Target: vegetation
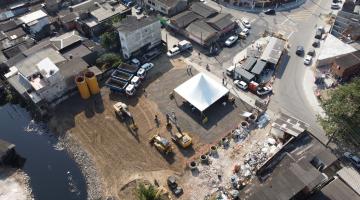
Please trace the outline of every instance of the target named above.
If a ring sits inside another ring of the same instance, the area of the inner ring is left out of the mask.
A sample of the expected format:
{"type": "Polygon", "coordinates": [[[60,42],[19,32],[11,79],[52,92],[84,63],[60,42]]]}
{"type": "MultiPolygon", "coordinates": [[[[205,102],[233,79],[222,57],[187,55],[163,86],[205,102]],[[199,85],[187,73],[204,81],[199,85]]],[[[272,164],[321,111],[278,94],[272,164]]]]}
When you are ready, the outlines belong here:
{"type": "Polygon", "coordinates": [[[161,198],[158,194],[157,196],[157,190],[154,185],[150,184],[151,185],[146,185],[142,183],[140,183],[137,188],[136,191],[137,199],[140,200],[161,200],[161,198]]]}
{"type": "Polygon", "coordinates": [[[122,63],[121,57],[117,54],[113,53],[105,53],[96,60],[96,63],[99,65],[102,70],[105,70],[112,67],[116,67],[122,63]]]}
{"type": "Polygon", "coordinates": [[[328,98],[321,102],[322,106],[326,113],[326,117],[318,117],[320,123],[326,132],[330,137],[330,139],[334,138],[352,145],[356,145],[360,144],[360,82],[360,78],[357,78],[350,83],[340,86],[333,90],[329,92],[329,98],[328,98]]]}
{"type": "Polygon", "coordinates": [[[119,39],[118,35],[116,31],[112,31],[110,32],[106,32],[100,36],[100,43],[105,49],[110,50],[116,49],[118,47],[120,42],[119,39]]]}

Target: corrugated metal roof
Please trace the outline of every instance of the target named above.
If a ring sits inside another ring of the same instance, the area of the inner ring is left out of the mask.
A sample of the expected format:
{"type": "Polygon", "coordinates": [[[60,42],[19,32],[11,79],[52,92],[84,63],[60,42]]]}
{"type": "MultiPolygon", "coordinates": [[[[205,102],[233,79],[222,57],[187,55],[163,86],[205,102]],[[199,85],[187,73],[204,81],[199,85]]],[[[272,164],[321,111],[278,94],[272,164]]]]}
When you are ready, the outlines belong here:
{"type": "Polygon", "coordinates": [[[40,10],[33,12],[28,14],[21,17],[19,17],[19,21],[20,19],[23,23],[27,24],[36,20],[46,17],[47,15],[44,11],[40,10]]]}
{"type": "Polygon", "coordinates": [[[267,63],[265,61],[259,60],[258,60],[255,65],[251,71],[253,73],[258,75],[261,74],[261,73],[265,67],[267,63]]]}
{"type": "Polygon", "coordinates": [[[249,59],[248,57],[243,65],[242,65],[244,69],[250,72],[254,66],[257,61],[257,59],[253,57],[249,57],[249,59]]]}
{"type": "Polygon", "coordinates": [[[201,2],[196,2],[191,5],[190,10],[201,16],[205,18],[207,18],[214,15],[218,13],[216,10],[208,6],[201,2]]]}
{"type": "Polygon", "coordinates": [[[225,28],[229,27],[235,23],[236,22],[232,21],[233,16],[232,15],[228,13],[224,14],[225,13],[221,13],[216,16],[208,20],[207,23],[211,24],[214,28],[220,31],[224,30],[225,28]]]}
{"type": "Polygon", "coordinates": [[[348,167],[344,167],[339,171],[337,172],[338,176],[346,183],[359,195],[360,195],[360,176],[359,172],[357,172],[354,168],[348,167]]]}
{"type": "Polygon", "coordinates": [[[251,73],[240,67],[236,67],[235,69],[235,73],[236,73],[242,77],[240,78],[246,79],[246,81],[251,81],[255,76],[255,75],[251,73]]]}
{"type": "Polygon", "coordinates": [[[269,42],[263,52],[261,58],[263,60],[276,65],[277,64],[280,57],[285,46],[285,41],[274,37],[271,37],[269,42]]]}

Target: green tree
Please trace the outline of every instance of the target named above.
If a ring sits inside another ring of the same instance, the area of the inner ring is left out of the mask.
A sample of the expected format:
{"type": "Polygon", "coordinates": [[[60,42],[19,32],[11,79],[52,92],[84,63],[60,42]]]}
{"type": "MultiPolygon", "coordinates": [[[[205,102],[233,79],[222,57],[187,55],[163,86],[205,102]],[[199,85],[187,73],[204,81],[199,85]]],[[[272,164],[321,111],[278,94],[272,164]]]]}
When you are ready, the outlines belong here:
{"type": "Polygon", "coordinates": [[[114,31],[110,31],[112,32],[106,32],[100,36],[100,44],[105,48],[108,50],[113,50],[111,49],[117,48],[120,41],[119,42],[118,34],[114,31]]]}
{"type": "Polygon", "coordinates": [[[140,200],[161,200],[162,198],[158,195],[157,194],[157,190],[154,185],[150,184],[151,185],[146,185],[142,183],[140,183],[137,188],[136,191],[137,199],[140,200]]]}
{"type": "Polygon", "coordinates": [[[326,113],[326,117],[318,117],[320,123],[329,137],[333,138],[333,137],[341,141],[355,145],[360,144],[360,78],[357,78],[350,83],[340,86],[333,90],[329,91],[329,97],[321,102],[323,108],[326,113]]]}
{"type": "Polygon", "coordinates": [[[96,60],[96,63],[103,67],[101,67],[103,70],[110,67],[116,67],[122,63],[121,57],[117,54],[113,53],[105,53],[96,60]]]}

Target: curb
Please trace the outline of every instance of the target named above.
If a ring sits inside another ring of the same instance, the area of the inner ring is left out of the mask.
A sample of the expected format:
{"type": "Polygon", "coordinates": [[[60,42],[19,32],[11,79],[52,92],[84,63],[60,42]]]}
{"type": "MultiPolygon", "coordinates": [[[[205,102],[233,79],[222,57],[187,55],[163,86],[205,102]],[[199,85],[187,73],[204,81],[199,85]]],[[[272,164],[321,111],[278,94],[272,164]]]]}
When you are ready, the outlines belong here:
{"type": "Polygon", "coordinates": [[[278,12],[292,10],[290,9],[294,9],[298,7],[299,7],[307,1],[305,0],[298,0],[298,2],[292,3],[290,3],[284,6],[282,5],[277,8],[273,7],[256,8],[252,9],[250,8],[246,8],[235,6],[228,4],[223,3],[219,3],[219,5],[221,5],[225,7],[241,11],[252,13],[259,13],[263,12],[263,10],[269,9],[273,9],[278,12]]]}

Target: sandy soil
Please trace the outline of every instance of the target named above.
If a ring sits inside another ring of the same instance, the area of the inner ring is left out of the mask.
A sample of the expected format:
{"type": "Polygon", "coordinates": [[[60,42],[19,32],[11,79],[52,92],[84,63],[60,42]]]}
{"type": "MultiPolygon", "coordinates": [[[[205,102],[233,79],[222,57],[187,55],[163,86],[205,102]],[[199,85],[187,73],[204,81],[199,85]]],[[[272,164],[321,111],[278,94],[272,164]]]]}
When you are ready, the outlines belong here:
{"type": "MultiPolygon", "coordinates": [[[[175,155],[170,157],[164,156],[148,143],[149,139],[154,133],[159,133],[169,138],[162,123],[160,127],[157,127],[154,121],[154,115],[160,113],[156,103],[155,103],[140,93],[135,97],[130,99],[118,94],[111,94],[107,88],[103,87],[100,95],[85,101],[81,99],[76,95],[67,100],[56,108],[55,116],[50,120],[49,125],[52,130],[61,135],[68,134],[76,144],[82,147],[87,153],[95,165],[100,180],[103,184],[104,192],[103,196],[121,199],[121,188],[127,183],[135,179],[144,178],[151,180],[155,178],[162,182],[169,175],[175,173],[182,173],[186,163],[186,158],[179,152],[179,148],[175,148],[175,155]],[[132,133],[125,124],[121,122],[116,118],[112,105],[118,101],[122,101],[129,105],[129,110],[133,114],[135,122],[138,125],[139,129],[136,133],[132,133]]],[[[154,71],[151,79],[146,81],[150,83],[173,66],[168,62],[164,67],[161,72],[154,71]]],[[[165,121],[164,116],[159,115],[161,122],[165,121]]]]}
{"type": "Polygon", "coordinates": [[[97,199],[101,197],[111,197],[115,199],[130,199],[122,188],[128,183],[137,179],[144,179],[153,182],[155,178],[162,185],[166,185],[166,178],[170,175],[175,174],[179,176],[183,174],[188,162],[211,143],[217,141],[238,123],[232,119],[237,118],[242,111],[241,106],[229,105],[219,110],[214,109],[209,111],[209,121],[204,127],[199,118],[186,107],[179,105],[180,100],[169,100],[169,93],[178,85],[190,78],[186,73],[186,64],[179,59],[170,60],[164,56],[158,59],[135,97],[127,98],[120,94],[112,94],[106,87],[102,87],[100,95],[94,96],[87,100],[83,100],[77,95],[70,98],[57,107],[48,125],[54,132],[64,136],[70,145],[66,145],[79,164],[87,180],[89,199],[97,199]],[[165,127],[165,114],[172,111],[176,112],[182,130],[190,133],[193,139],[193,147],[185,150],[173,143],[174,153],[170,156],[164,156],[149,144],[149,138],[156,133],[170,139],[170,133],[165,127]],[[117,119],[112,106],[119,101],[126,103],[139,128],[137,132],[130,131],[128,127],[117,119]],[[160,119],[160,127],[155,124],[154,117],[156,113],[160,119]]]}
{"type": "Polygon", "coordinates": [[[29,186],[29,178],[23,171],[14,169],[4,168],[0,168],[0,200],[29,200],[33,199],[31,189],[29,186]]]}

